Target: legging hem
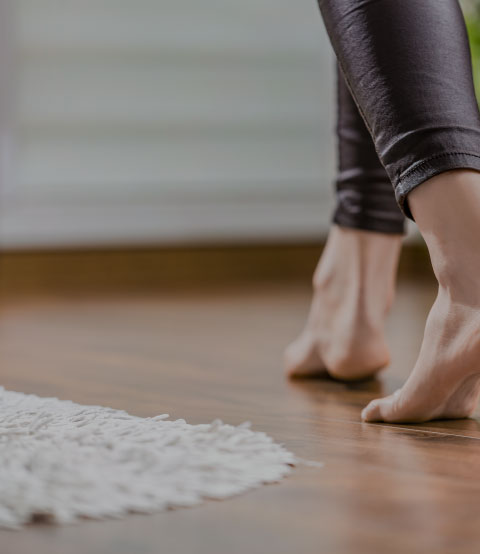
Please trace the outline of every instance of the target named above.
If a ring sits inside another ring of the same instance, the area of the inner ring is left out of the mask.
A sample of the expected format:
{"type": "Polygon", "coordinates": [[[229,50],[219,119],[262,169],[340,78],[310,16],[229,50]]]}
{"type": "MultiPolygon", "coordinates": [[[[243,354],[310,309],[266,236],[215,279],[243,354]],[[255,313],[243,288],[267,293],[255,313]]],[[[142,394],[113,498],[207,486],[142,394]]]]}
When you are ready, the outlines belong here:
{"type": "Polygon", "coordinates": [[[408,194],[414,189],[430,178],[447,171],[458,169],[471,169],[480,171],[480,154],[469,153],[465,152],[447,152],[445,153],[437,154],[418,163],[401,175],[395,187],[395,194],[399,207],[407,218],[414,220],[413,216],[408,205],[408,194]]]}

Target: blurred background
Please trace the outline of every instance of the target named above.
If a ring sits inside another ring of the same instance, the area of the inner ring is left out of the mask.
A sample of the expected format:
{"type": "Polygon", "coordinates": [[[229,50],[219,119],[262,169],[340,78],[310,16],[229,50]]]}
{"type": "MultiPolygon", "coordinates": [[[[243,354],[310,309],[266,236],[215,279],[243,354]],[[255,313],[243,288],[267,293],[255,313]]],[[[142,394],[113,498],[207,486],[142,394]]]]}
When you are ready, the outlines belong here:
{"type": "MultiPolygon", "coordinates": [[[[0,1],[0,68],[2,79],[0,106],[0,246],[4,252],[2,279],[18,284],[38,272],[40,282],[61,276],[45,253],[63,253],[63,276],[67,274],[67,252],[110,252],[122,249],[192,249],[266,246],[291,248],[279,266],[301,267],[302,277],[312,270],[327,231],[333,206],[333,182],[336,168],[334,59],[315,0],[244,0],[206,0],[201,3],[190,0],[4,0],[0,1]],[[305,247],[304,255],[292,247],[305,247]]],[[[471,40],[476,79],[480,74],[480,2],[471,0],[464,3],[471,40]]],[[[84,258],[70,273],[73,279],[87,271],[84,258]]],[[[131,263],[123,259],[123,269],[141,268],[141,260],[131,263]]],[[[163,255],[160,273],[173,266],[163,255]]],[[[275,274],[279,269],[257,252],[275,274]]],[[[154,264],[150,256],[145,272],[152,272],[154,264]]],[[[101,279],[107,268],[99,269],[97,278],[101,279]]],[[[229,264],[223,257],[216,266],[229,264]]]]}
{"type": "Polygon", "coordinates": [[[161,0],[2,0],[3,80],[9,87],[9,96],[2,98],[2,185],[1,244],[6,248],[102,245],[314,240],[326,231],[332,203],[332,182],[335,167],[333,133],[335,108],[333,56],[314,0],[248,0],[240,3],[232,0],[161,0]]]}

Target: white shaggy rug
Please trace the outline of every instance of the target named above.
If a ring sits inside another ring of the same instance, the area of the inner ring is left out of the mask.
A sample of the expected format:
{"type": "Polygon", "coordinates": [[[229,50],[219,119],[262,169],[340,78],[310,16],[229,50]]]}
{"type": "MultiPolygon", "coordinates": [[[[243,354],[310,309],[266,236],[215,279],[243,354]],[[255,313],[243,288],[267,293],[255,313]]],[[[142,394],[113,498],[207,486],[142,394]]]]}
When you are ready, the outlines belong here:
{"type": "Polygon", "coordinates": [[[45,520],[57,523],[71,523],[83,518],[119,517],[130,512],[150,513],[176,507],[197,505],[207,498],[223,499],[261,485],[278,481],[291,471],[291,467],[298,461],[295,456],[264,433],[250,430],[249,425],[231,426],[217,420],[210,424],[190,425],[183,420],[170,421],[166,415],[149,418],[134,417],[125,412],[98,406],[85,406],[66,401],[7,391],[0,386],[0,527],[17,528],[31,521],[45,520]]]}

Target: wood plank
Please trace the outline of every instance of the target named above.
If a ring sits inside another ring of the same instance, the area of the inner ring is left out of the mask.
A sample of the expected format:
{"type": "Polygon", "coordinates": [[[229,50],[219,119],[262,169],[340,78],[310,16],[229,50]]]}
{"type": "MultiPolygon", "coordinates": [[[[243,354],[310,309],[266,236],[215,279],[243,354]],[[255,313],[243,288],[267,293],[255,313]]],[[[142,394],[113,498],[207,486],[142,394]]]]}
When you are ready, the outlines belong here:
{"type": "Polygon", "coordinates": [[[292,553],[477,552],[480,538],[477,511],[480,494],[480,423],[478,419],[403,426],[361,424],[359,417],[361,407],[373,397],[392,391],[403,382],[415,359],[422,335],[423,322],[436,290],[427,282],[402,281],[388,330],[395,363],[375,380],[347,385],[326,379],[291,383],[283,381],[281,365],[282,347],[301,329],[311,294],[308,285],[276,284],[156,293],[105,296],[65,294],[61,297],[5,298],[0,313],[0,380],[6,388],[113,406],[145,417],[164,412],[196,424],[219,417],[234,425],[250,419],[255,429],[266,431],[304,459],[325,461],[323,469],[300,467],[287,480],[223,502],[209,502],[201,507],[148,516],[133,516],[119,521],[93,522],[62,528],[35,525],[20,533],[0,532],[1,554],[24,552],[75,554],[90,552],[113,553],[292,553]]]}
{"type": "MultiPolygon", "coordinates": [[[[0,293],[5,297],[30,294],[62,294],[102,293],[142,291],[164,292],[201,286],[211,288],[262,282],[275,283],[309,283],[323,247],[322,241],[300,243],[293,241],[289,243],[277,244],[267,243],[212,244],[201,246],[174,246],[164,247],[155,245],[139,247],[107,247],[64,249],[7,250],[2,252],[0,259],[0,293]]],[[[432,279],[431,265],[424,245],[411,243],[404,247],[400,262],[400,275],[428,281],[432,279]]]]}

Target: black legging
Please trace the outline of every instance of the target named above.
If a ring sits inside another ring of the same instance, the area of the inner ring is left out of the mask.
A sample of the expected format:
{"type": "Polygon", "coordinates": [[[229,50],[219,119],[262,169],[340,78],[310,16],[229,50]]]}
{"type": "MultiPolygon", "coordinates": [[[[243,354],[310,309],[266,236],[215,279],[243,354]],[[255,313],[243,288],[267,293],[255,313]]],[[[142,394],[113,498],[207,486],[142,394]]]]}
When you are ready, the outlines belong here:
{"type": "Polygon", "coordinates": [[[468,168],[480,171],[480,116],[474,91],[469,47],[463,16],[457,0],[319,0],[320,9],[341,69],[338,78],[338,99],[339,173],[337,183],[337,207],[333,221],[343,226],[390,233],[401,233],[403,229],[403,214],[412,219],[408,204],[408,195],[411,190],[433,176],[452,169],[468,168]]]}

